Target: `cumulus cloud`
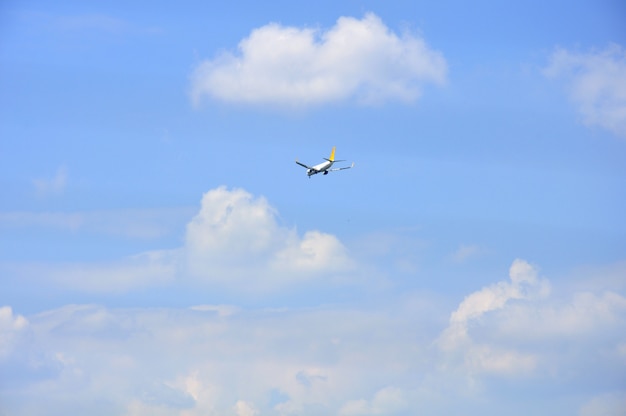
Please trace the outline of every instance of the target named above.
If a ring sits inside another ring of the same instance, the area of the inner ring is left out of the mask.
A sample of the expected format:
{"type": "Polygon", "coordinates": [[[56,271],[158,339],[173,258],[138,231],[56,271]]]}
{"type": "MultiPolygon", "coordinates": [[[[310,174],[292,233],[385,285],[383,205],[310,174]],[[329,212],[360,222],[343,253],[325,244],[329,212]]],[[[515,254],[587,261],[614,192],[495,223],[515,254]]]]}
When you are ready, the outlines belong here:
{"type": "MultiPolygon", "coordinates": [[[[187,223],[184,245],[173,249],[153,250],[129,256],[116,261],[75,264],[4,265],[3,269],[13,275],[27,277],[38,276],[61,287],[90,292],[126,292],[142,288],[161,287],[183,282],[204,287],[214,285],[240,292],[268,292],[290,287],[295,283],[321,281],[328,282],[346,282],[346,276],[355,269],[355,264],[344,245],[333,235],[312,229],[301,235],[295,229],[279,224],[276,210],[262,197],[255,197],[244,190],[220,187],[203,194],[199,212],[187,223]]],[[[0,224],[5,220],[21,219],[28,222],[37,221],[63,227],[87,227],[83,216],[25,215],[19,214],[0,215],[0,224]]],[[[139,227],[139,235],[150,234],[150,227],[139,227]]]]}
{"type": "Polygon", "coordinates": [[[536,269],[525,261],[519,259],[514,261],[509,270],[510,282],[503,281],[491,286],[486,287],[469,295],[462,301],[457,310],[452,313],[450,319],[450,325],[441,339],[441,345],[446,349],[455,347],[468,338],[468,324],[472,321],[491,311],[503,308],[509,300],[520,299],[526,299],[538,295],[546,295],[549,291],[549,286],[547,282],[538,280],[536,269]]]}
{"type": "Polygon", "coordinates": [[[187,265],[192,275],[203,280],[232,284],[244,284],[248,288],[261,289],[315,278],[321,272],[340,272],[349,270],[353,266],[346,249],[335,236],[318,231],[308,231],[301,238],[295,230],[278,224],[276,212],[263,197],[256,198],[242,189],[227,190],[224,186],[207,192],[203,197],[201,209],[187,226],[185,250],[187,258],[187,265]]]}
{"type": "Polygon", "coordinates": [[[437,345],[444,351],[463,351],[465,364],[470,372],[487,372],[505,374],[515,374],[521,372],[528,372],[534,368],[536,361],[532,355],[524,354],[515,351],[484,345],[477,344],[469,334],[470,325],[487,313],[502,309],[512,300],[526,300],[548,296],[550,289],[548,282],[538,278],[536,269],[526,261],[518,259],[512,263],[509,272],[510,281],[502,281],[482,289],[467,296],[450,316],[449,325],[437,341],[437,345]]]}
{"type": "Polygon", "coordinates": [[[247,192],[241,189],[228,190],[225,186],[206,192],[202,199],[200,211],[187,226],[186,245],[193,253],[213,261],[232,262],[237,263],[243,261],[256,262],[259,257],[264,258],[281,241],[285,240],[288,231],[279,227],[275,220],[275,212],[264,198],[255,198],[247,192]]]}
{"type": "Polygon", "coordinates": [[[516,378],[542,375],[565,384],[579,377],[600,380],[607,385],[614,385],[623,379],[625,338],[622,334],[626,333],[626,299],[622,294],[605,289],[597,291],[576,291],[564,296],[562,292],[555,296],[548,280],[539,277],[536,268],[524,260],[515,260],[509,271],[509,280],[495,283],[468,295],[450,315],[448,327],[442,331],[434,344],[442,355],[441,365],[444,370],[456,369],[467,375],[470,384],[484,375],[516,378]]]}
{"type": "Polygon", "coordinates": [[[350,17],[339,17],[334,27],[324,31],[307,28],[287,27],[273,23],[253,30],[250,35],[239,43],[237,53],[225,52],[214,59],[202,62],[195,70],[191,78],[191,97],[196,104],[205,96],[217,100],[236,103],[304,106],[351,99],[364,103],[376,103],[392,100],[411,102],[419,98],[423,85],[431,83],[440,85],[445,82],[447,69],[445,60],[440,52],[430,49],[421,37],[409,33],[399,36],[391,31],[376,15],[369,13],[361,19],[350,17]]]}
{"type": "Polygon", "coordinates": [[[560,48],[552,54],[549,65],[544,70],[545,76],[564,80],[571,99],[577,106],[585,124],[598,126],[608,130],[617,135],[626,138],[626,52],[620,45],[611,44],[606,49],[587,53],[573,52],[560,48]]]}

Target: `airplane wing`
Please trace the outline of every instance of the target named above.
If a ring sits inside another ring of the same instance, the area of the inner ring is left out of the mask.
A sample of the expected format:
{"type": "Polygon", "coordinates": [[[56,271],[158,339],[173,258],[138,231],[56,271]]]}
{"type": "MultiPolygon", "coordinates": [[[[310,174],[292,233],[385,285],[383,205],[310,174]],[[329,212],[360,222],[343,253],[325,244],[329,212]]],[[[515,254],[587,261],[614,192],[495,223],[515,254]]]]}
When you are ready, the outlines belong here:
{"type": "Polygon", "coordinates": [[[349,169],[354,167],[354,163],[352,163],[351,166],[344,167],[338,168],[329,169],[329,171],[337,171],[342,170],[349,169]]]}
{"type": "Polygon", "coordinates": [[[300,162],[296,159],[295,162],[299,165],[308,169],[310,169],[315,170],[315,169],[300,162]]]}

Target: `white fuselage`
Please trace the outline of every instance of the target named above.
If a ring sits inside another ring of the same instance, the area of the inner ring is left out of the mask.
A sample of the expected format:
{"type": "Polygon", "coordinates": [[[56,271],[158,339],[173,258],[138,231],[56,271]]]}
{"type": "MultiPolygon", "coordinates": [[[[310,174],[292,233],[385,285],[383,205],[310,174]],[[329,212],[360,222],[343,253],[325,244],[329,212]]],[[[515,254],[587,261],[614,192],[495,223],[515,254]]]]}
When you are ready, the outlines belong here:
{"type": "Polygon", "coordinates": [[[318,173],[323,172],[326,174],[328,169],[332,166],[334,162],[328,161],[324,162],[314,166],[310,169],[307,172],[308,176],[310,176],[318,173]]]}

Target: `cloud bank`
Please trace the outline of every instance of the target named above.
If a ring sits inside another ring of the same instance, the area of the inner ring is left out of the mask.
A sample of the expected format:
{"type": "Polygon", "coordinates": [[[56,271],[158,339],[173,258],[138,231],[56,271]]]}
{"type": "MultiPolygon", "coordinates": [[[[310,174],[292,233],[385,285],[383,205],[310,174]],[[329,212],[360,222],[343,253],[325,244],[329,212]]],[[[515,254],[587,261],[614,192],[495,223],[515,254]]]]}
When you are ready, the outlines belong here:
{"type": "Polygon", "coordinates": [[[524,260],[517,260],[510,266],[509,277],[467,295],[452,312],[424,296],[398,297],[377,306],[320,306],[311,308],[249,309],[226,305],[199,305],[183,308],[112,308],[96,305],[70,305],[22,317],[8,307],[0,308],[0,335],[2,340],[0,359],[0,402],[9,414],[49,414],[72,413],[142,415],[346,415],[479,414],[528,414],[531,409],[551,413],[557,410],[571,414],[593,414],[600,410],[613,415],[623,411],[623,377],[626,361],[626,297],[608,290],[576,292],[570,296],[538,276],[537,269],[524,260]],[[518,403],[520,388],[551,392],[535,396],[536,403],[518,403]],[[451,318],[441,333],[437,324],[445,313],[451,318]]]}
{"type": "Polygon", "coordinates": [[[253,30],[250,35],[239,43],[237,53],[225,52],[214,59],[204,61],[196,68],[191,77],[191,95],[194,103],[198,104],[204,97],[226,102],[252,104],[270,104],[284,106],[306,106],[348,100],[371,104],[394,100],[412,102],[419,98],[423,86],[431,83],[439,85],[445,83],[447,68],[445,60],[440,52],[430,49],[421,37],[408,33],[399,36],[394,33],[374,14],[368,13],[361,20],[351,17],[340,17],[333,28],[323,31],[306,28],[286,27],[273,23],[253,30]]]}
{"type": "Polygon", "coordinates": [[[575,104],[583,117],[583,122],[588,125],[601,127],[620,137],[626,138],[626,52],[620,45],[612,44],[604,50],[585,53],[572,52],[565,49],[557,49],[551,57],[550,63],[544,71],[546,76],[564,80],[571,99],[575,104]]]}

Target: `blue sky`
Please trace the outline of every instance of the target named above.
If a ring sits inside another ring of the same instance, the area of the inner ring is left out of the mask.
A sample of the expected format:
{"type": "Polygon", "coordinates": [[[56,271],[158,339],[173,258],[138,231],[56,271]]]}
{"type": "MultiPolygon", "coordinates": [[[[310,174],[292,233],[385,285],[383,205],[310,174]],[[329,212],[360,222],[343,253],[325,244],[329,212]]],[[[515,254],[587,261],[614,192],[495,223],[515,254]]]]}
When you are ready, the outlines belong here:
{"type": "Polygon", "coordinates": [[[304,5],[291,2],[167,3],[9,1],[0,6],[0,339],[0,414],[257,415],[623,414],[626,410],[626,24],[626,7],[618,1],[530,2],[516,5],[487,2],[322,1],[304,5]],[[355,169],[309,178],[293,160],[320,163],[333,146],[355,169]]]}

